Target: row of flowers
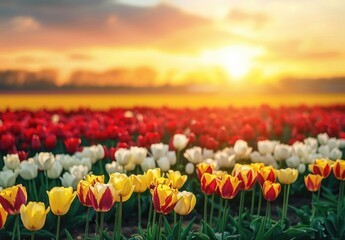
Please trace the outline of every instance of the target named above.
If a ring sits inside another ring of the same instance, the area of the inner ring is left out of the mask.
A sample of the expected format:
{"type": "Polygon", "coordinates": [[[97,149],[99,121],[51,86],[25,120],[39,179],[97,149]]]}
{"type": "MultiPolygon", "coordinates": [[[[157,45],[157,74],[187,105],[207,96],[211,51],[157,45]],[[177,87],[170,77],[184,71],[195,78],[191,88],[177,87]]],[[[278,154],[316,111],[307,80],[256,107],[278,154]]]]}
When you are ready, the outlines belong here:
{"type": "Polygon", "coordinates": [[[189,175],[195,174],[195,165],[204,162],[213,165],[216,171],[222,169],[229,170],[234,167],[236,163],[246,162],[261,163],[272,166],[275,168],[283,168],[288,167],[298,169],[299,173],[304,173],[308,164],[314,163],[316,159],[327,159],[334,160],[342,158],[342,152],[339,148],[344,148],[345,142],[341,139],[331,138],[325,133],[317,135],[317,138],[307,138],[302,142],[296,142],[291,145],[283,144],[275,140],[263,140],[258,142],[255,151],[245,140],[237,140],[232,147],[227,147],[221,150],[216,151],[195,146],[187,149],[188,145],[188,139],[186,135],[180,134],[175,134],[173,138],[173,144],[175,151],[169,150],[169,145],[162,143],[156,143],[151,145],[149,149],[142,147],[118,148],[109,150],[101,144],[84,147],[72,155],[64,154],[54,154],[50,152],[41,152],[30,158],[23,160],[19,154],[6,154],[0,164],[3,168],[0,175],[0,187],[9,187],[15,185],[18,176],[25,180],[32,180],[37,178],[39,172],[44,172],[44,177],[48,181],[53,179],[59,179],[64,187],[72,186],[76,190],[77,183],[81,180],[91,171],[95,171],[99,174],[120,172],[125,173],[129,172],[134,173],[142,172],[159,167],[164,173],[172,169],[179,170],[189,175]]]}
{"type": "MultiPolygon", "coordinates": [[[[54,187],[47,193],[49,200],[49,207],[46,208],[44,202],[27,202],[28,196],[26,187],[18,185],[0,190],[0,209],[1,221],[0,228],[4,228],[8,214],[16,217],[11,238],[20,239],[20,217],[25,228],[30,231],[32,239],[34,239],[34,233],[44,226],[46,216],[50,210],[57,216],[56,239],[59,239],[60,229],[60,217],[68,212],[73,201],[77,197],[82,205],[87,206],[87,216],[85,226],[85,239],[88,239],[89,229],[89,216],[91,208],[97,213],[96,230],[100,240],[109,235],[104,228],[104,213],[110,211],[116,202],[116,212],[114,222],[113,239],[121,239],[122,213],[123,203],[129,200],[134,192],[137,192],[138,204],[138,219],[139,229],[141,229],[141,194],[149,190],[151,199],[145,235],[147,239],[160,239],[163,233],[168,235],[169,231],[165,224],[163,232],[162,218],[173,212],[174,216],[174,222],[177,227],[177,238],[181,237],[183,216],[191,213],[196,204],[196,197],[192,192],[180,191],[188,177],[177,171],[169,171],[165,176],[160,169],[150,169],[142,175],[130,175],[115,173],[109,174],[109,181],[105,183],[105,175],[86,175],[83,180],[78,182],[76,192],[70,187],[54,187]],[[177,225],[176,214],[181,216],[177,225]]],[[[249,165],[236,164],[231,174],[224,171],[215,171],[213,164],[199,163],[196,168],[201,190],[205,194],[204,205],[204,217],[201,231],[206,235],[210,234],[215,204],[212,196],[210,212],[208,206],[208,196],[217,194],[220,198],[218,213],[220,228],[221,240],[225,237],[225,229],[230,216],[228,203],[240,192],[240,203],[236,221],[237,226],[236,233],[242,235],[244,226],[244,205],[245,193],[260,191],[258,207],[261,208],[261,196],[267,201],[265,217],[261,218],[259,209],[256,217],[261,219],[260,227],[255,233],[260,240],[265,234],[266,230],[275,227],[279,224],[283,228],[289,227],[286,222],[288,207],[290,185],[295,182],[298,176],[298,170],[289,168],[277,170],[271,166],[266,166],[262,163],[253,163],[249,165]],[[284,185],[283,203],[281,220],[272,226],[270,215],[270,202],[275,201],[281,191],[281,184],[284,185]],[[256,181],[260,187],[259,191],[256,187],[256,181]]],[[[340,213],[344,207],[345,160],[339,160],[333,161],[320,159],[309,165],[310,173],[303,178],[308,191],[320,193],[321,182],[333,172],[336,179],[340,180],[340,184],[336,211],[340,213]]],[[[316,218],[316,207],[320,194],[313,201],[313,208],[309,226],[312,228],[316,218]]],[[[252,194],[252,202],[249,214],[254,222],[253,208],[256,194],[252,194]]]]}
{"type": "MultiPolygon", "coordinates": [[[[25,158],[41,151],[51,151],[57,153],[67,152],[71,154],[79,150],[80,145],[100,144],[125,148],[133,146],[148,147],[154,143],[165,142],[172,143],[172,135],[182,133],[188,136],[189,145],[215,150],[232,145],[239,139],[249,142],[265,139],[279,139],[286,143],[292,143],[324,132],[332,137],[345,138],[343,130],[345,127],[344,106],[310,107],[290,107],[272,108],[268,106],[264,106],[256,108],[215,108],[189,109],[151,108],[111,109],[107,111],[97,111],[86,109],[82,109],[71,111],[66,111],[62,109],[50,110],[43,109],[33,112],[24,110],[18,111],[7,110],[0,113],[0,152],[6,153],[18,153],[25,158]]],[[[171,143],[169,149],[174,150],[171,143]]]]}

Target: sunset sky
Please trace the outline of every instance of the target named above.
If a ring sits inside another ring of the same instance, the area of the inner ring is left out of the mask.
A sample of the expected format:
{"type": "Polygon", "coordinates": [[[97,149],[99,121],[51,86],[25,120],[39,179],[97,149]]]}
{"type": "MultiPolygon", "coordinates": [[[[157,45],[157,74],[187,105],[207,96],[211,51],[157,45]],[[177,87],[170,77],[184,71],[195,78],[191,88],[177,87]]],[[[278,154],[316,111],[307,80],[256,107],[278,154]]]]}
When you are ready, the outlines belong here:
{"type": "Polygon", "coordinates": [[[169,1],[147,0],[56,0],[52,1],[40,0],[0,1],[0,70],[25,70],[54,75],[60,85],[69,81],[84,84],[97,78],[100,85],[154,85],[195,83],[206,84],[222,84],[232,82],[270,83],[287,77],[312,79],[345,76],[345,2],[341,0],[263,0],[237,1],[214,0],[210,1],[194,0],[173,0],[169,1]]]}

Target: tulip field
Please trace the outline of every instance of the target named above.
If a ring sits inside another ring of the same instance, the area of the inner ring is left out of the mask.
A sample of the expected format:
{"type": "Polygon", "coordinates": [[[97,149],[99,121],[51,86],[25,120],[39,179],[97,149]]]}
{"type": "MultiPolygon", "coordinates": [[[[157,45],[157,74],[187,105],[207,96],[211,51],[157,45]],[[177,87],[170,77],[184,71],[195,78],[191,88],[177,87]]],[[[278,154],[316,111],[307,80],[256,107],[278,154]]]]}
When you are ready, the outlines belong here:
{"type": "Polygon", "coordinates": [[[263,105],[256,107],[153,108],[149,107],[111,108],[104,110],[94,110],[86,108],[73,109],[1,110],[0,118],[0,239],[94,239],[134,239],[171,240],[198,239],[203,240],[232,239],[255,240],[272,239],[345,239],[345,110],[345,105],[277,107],[263,105]]]}

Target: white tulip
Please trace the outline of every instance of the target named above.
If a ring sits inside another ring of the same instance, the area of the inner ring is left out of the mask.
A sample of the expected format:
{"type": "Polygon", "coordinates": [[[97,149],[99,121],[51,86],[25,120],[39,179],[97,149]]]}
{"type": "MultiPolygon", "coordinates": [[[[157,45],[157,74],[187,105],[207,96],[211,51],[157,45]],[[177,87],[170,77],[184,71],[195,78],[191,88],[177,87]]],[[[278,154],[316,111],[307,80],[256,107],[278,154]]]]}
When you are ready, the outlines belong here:
{"type": "Polygon", "coordinates": [[[313,153],[309,155],[310,162],[308,163],[311,164],[315,163],[315,160],[318,159],[322,159],[322,155],[318,153],[313,153]]]}
{"type": "Polygon", "coordinates": [[[339,148],[345,148],[345,139],[338,139],[339,143],[339,148]]]}
{"type": "Polygon", "coordinates": [[[203,159],[212,158],[214,157],[214,151],[213,150],[204,148],[203,151],[203,159]]]}
{"type": "Polygon", "coordinates": [[[20,164],[20,160],[18,154],[6,154],[8,155],[3,157],[4,163],[7,169],[9,169],[14,170],[18,168],[20,164]]]}
{"type": "Polygon", "coordinates": [[[255,151],[251,153],[250,156],[250,160],[255,163],[259,163],[264,161],[263,160],[261,154],[257,151],[255,151]]]}
{"type": "Polygon", "coordinates": [[[189,162],[196,164],[201,163],[203,161],[203,157],[202,150],[200,147],[196,147],[195,145],[195,147],[188,149],[185,151],[184,156],[189,162]]]}
{"type": "Polygon", "coordinates": [[[305,139],[304,140],[304,144],[306,145],[307,149],[308,152],[311,153],[316,153],[316,152],[318,148],[318,142],[316,138],[313,138],[309,137],[305,139]]]}
{"type": "Polygon", "coordinates": [[[75,190],[77,187],[77,185],[80,180],[81,179],[76,178],[74,175],[69,172],[65,172],[61,178],[60,176],[60,178],[62,185],[62,186],[67,187],[71,187],[75,190]]]}
{"type": "Polygon", "coordinates": [[[108,174],[114,173],[116,172],[123,173],[124,168],[122,168],[124,167],[115,161],[110,162],[112,163],[107,163],[105,166],[106,170],[108,174]]]}
{"type": "Polygon", "coordinates": [[[72,166],[69,170],[70,173],[77,178],[81,180],[82,179],[88,174],[88,168],[86,166],[80,165],[74,165],[76,166],[72,166]]]}
{"type": "Polygon", "coordinates": [[[35,164],[37,165],[39,169],[45,171],[51,169],[55,161],[55,158],[53,154],[49,152],[41,152],[35,156],[34,159],[35,164]]]}
{"type": "Polygon", "coordinates": [[[331,150],[335,148],[339,148],[340,143],[338,139],[334,138],[330,138],[328,142],[329,149],[331,150]]]}
{"type": "Polygon", "coordinates": [[[105,151],[102,145],[100,144],[96,144],[98,145],[94,145],[92,146],[94,151],[96,152],[96,156],[98,160],[100,160],[104,158],[105,156],[105,151]]]}
{"type": "Polygon", "coordinates": [[[234,146],[234,150],[236,157],[236,159],[241,159],[246,160],[244,159],[249,159],[250,155],[251,151],[252,153],[252,148],[248,147],[248,143],[245,141],[241,140],[237,140],[234,146]]]}
{"type": "Polygon", "coordinates": [[[47,172],[48,178],[52,179],[56,179],[56,178],[60,177],[61,174],[63,170],[63,166],[62,165],[59,161],[55,161],[52,168],[48,169],[47,172]]]}
{"type": "Polygon", "coordinates": [[[157,160],[162,157],[167,155],[167,154],[169,150],[169,146],[165,144],[161,143],[155,143],[157,144],[152,144],[150,148],[151,150],[151,152],[153,156],[154,160],[157,160]]]}
{"type": "Polygon", "coordinates": [[[279,144],[275,147],[274,152],[274,156],[277,162],[278,161],[282,161],[287,159],[291,156],[292,148],[291,146],[284,144],[279,144]]]}
{"type": "Polygon", "coordinates": [[[18,171],[19,175],[25,180],[29,180],[34,179],[37,177],[38,173],[38,168],[33,161],[32,157],[31,160],[25,160],[21,162],[18,171]]]}
{"type": "Polygon", "coordinates": [[[322,158],[329,158],[329,156],[330,150],[328,145],[323,145],[318,148],[318,153],[322,155],[322,158]]]}
{"type": "Polygon", "coordinates": [[[279,167],[279,166],[276,161],[274,161],[270,163],[269,162],[268,166],[272,166],[273,168],[278,169],[279,167]]]}
{"type": "Polygon", "coordinates": [[[185,172],[189,175],[193,174],[195,170],[195,168],[194,164],[190,163],[187,163],[185,167],[185,172]]]}
{"type": "Polygon", "coordinates": [[[82,151],[75,154],[78,158],[82,158],[85,157],[90,159],[93,165],[94,164],[96,163],[98,159],[97,158],[97,148],[96,150],[91,147],[84,147],[82,151]]]}
{"type": "Polygon", "coordinates": [[[128,164],[124,166],[124,169],[127,171],[133,171],[135,169],[136,165],[136,164],[133,163],[135,162],[129,162],[128,164]]]}
{"type": "Polygon", "coordinates": [[[230,155],[230,156],[225,152],[220,151],[215,154],[215,159],[217,163],[217,165],[221,168],[230,168],[234,166],[236,161],[235,160],[235,155],[230,155]]]}
{"type": "Polygon", "coordinates": [[[154,158],[150,157],[147,157],[144,162],[140,164],[141,167],[144,172],[145,172],[150,169],[154,169],[156,166],[154,158]]]}
{"type": "Polygon", "coordinates": [[[168,172],[166,171],[170,170],[170,163],[167,157],[165,156],[157,160],[157,164],[160,169],[164,172],[168,172]]]}
{"type": "Polygon", "coordinates": [[[143,162],[144,162],[145,159],[147,155],[147,149],[142,147],[131,147],[130,150],[133,157],[133,163],[137,165],[139,165],[143,162]]]}
{"type": "Polygon", "coordinates": [[[170,165],[175,165],[177,161],[176,152],[174,151],[169,151],[166,156],[168,159],[170,163],[170,165]]]}
{"type": "Polygon", "coordinates": [[[333,160],[341,159],[342,157],[342,151],[341,151],[337,148],[333,148],[330,153],[329,156],[330,159],[333,160]]]}
{"type": "Polygon", "coordinates": [[[124,166],[125,165],[127,165],[131,160],[132,162],[132,156],[133,158],[131,151],[127,149],[123,148],[118,149],[115,153],[115,158],[118,163],[124,166]]]}
{"type": "Polygon", "coordinates": [[[71,156],[67,154],[57,154],[55,157],[57,162],[58,160],[66,171],[72,166],[78,164],[78,158],[74,156],[71,156]]]}
{"type": "Polygon", "coordinates": [[[262,141],[258,141],[257,146],[258,144],[258,151],[263,155],[269,154],[273,153],[274,148],[277,143],[276,141],[264,140],[262,141]]]}
{"type": "Polygon", "coordinates": [[[302,174],[306,171],[306,165],[302,163],[297,167],[299,168],[297,168],[299,173],[302,174]]]}
{"type": "Polygon", "coordinates": [[[329,137],[327,133],[321,133],[317,135],[317,138],[319,142],[321,145],[325,145],[328,144],[329,137]]]}
{"type": "Polygon", "coordinates": [[[183,134],[175,134],[173,137],[173,145],[176,150],[180,151],[184,149],[187,145],[189,141],[189,139],[183,134]]]}
{"type": "Polygon", "coordinates": [[[300,164],[301,163],[300,159],[297,155],[293,155],[287,159],[286,162],[287,166],[291,168],[297,168],[300,164]]]}
{"type": "Polygon", "coordinates": [[[275,160],[272,154],[267,154],[262,156],[262,160],[265,165],[272,165],[275,161],[275,160]]]}
{"type": "Polygon", "coordinates": [[[15,185],[16,179],[18,175],[17,173],[11,170],[3,170],[5,171],[0,171],[0,184],[3,188],[7,188],[15,185]]]}

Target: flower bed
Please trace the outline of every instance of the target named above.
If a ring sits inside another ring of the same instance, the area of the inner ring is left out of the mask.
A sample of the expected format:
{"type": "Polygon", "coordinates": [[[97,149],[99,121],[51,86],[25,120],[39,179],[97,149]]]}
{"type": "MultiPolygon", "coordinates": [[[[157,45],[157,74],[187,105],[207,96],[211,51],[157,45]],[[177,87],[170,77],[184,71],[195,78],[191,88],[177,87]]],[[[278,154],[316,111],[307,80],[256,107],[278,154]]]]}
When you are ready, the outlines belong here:
{"type": "Polygon", "coordinates": [[[279,108],[275,109],[266,106],[258,108],[198,109],[168,109],[134,108],[130,110],[114,109],[107,111],[93,111],[85,109],[68,112],[62,110],[18,111],[8,111],[0,113],[0,144],[1,154],[0,191],[1,239],[18,239],[22,238],[45,239],[74,238],[69,234],[77,232],[85,239],[246,239],[299,238],[304,239],[345,238],[344,217],[345,210],[344,197],[345,163],[342,159],[344,148],[345,110],[344,106],[279,108]],[[133,222],[133,217],[138,222],[131,233],[123,234],[122,226],[133,222]]]}

